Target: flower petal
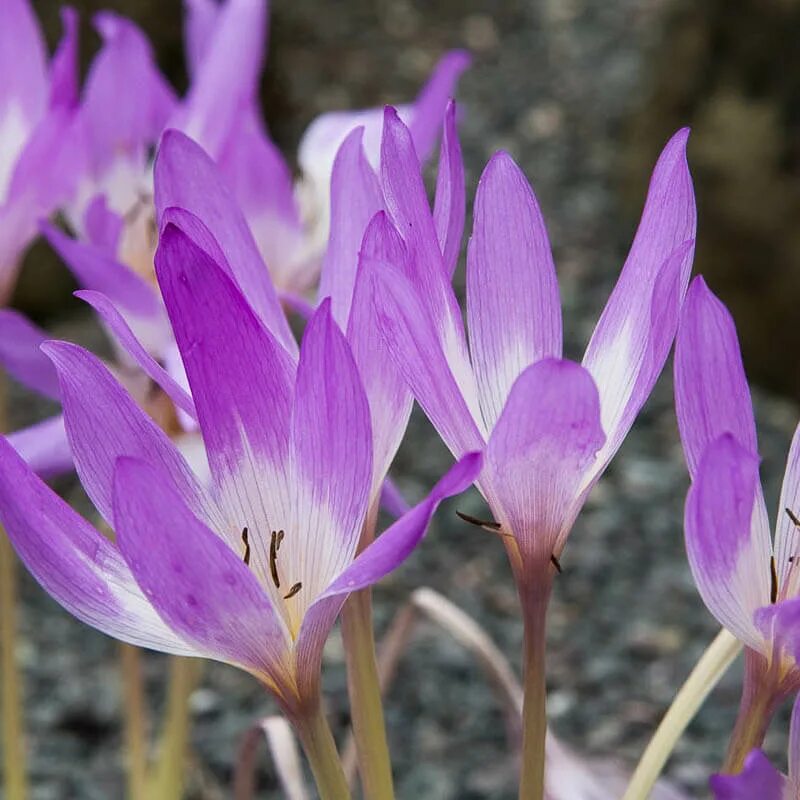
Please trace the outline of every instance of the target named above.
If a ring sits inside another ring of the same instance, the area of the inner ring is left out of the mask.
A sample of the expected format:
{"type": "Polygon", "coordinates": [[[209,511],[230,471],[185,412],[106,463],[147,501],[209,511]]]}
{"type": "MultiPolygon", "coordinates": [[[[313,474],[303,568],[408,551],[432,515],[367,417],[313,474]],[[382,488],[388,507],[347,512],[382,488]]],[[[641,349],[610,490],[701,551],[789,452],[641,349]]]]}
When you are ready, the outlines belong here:
{"type": "Polygon", "coordinates": [[[378,327],[387,349],[407,382],[414,396],[452,453],[458,458],[470,451],[482,449],[485,443],[477,417],[472,411],[458,384],[445,355],[437,332],[415,289],[398,269],[386,263],[380,263],[370,270],[372,296],[378,327]]]}
{"type": "Polygon", "coordinates": [[[137,645],[182,655],[194,655],[197,651],[164,625],[138,587],[116,547],[74,511],[33,473],[4,437],[0,437],[0,519],[19,556],[42,587],[68,611],[82,621],[115,638],[137,645]]]}
{"type": "Polygon", "coordinates": [[[268,597],[253,573],[225,541],[195,516],[162,472],[136,459],[122,458],[117,465],[114,484],[114,513],[118,523],[117,535],[120,550],[141,589],[166,624],[205,655],[231,663],[277,682],[287,648],[286,632],[268,597]]]}
{"type": "Polygon", "coordinates": [[[215,238],[223,252],[238,285],[252,307],[264,323],[290,353],[297,353],[297,346],[249,227],[230,190],[224,182],[216,165],[200,147],[182,133],[168,130],[162,138],[155,165],[155,202],[160,225],[163,229],[163,212],[173,206],[182,208],[195,214],[215,238]]]}
{"type": "MultiPolygon", "coordinates": [[[[675,134],[665,147],[654,169],[640,223],[620,277],[605,307],[587,348],[583,363],[594,377],[600,394],[603,425],[610,442],[618,442],[631,422],[630,403],[640,407],[647,395],[637,397],[633,394],[643,388],[638,378],[643,368],[653,368],[648,357],[650,336],[654,334],[652,324],[653,296],[659,274],[678,248],[695,239],[696,211],[693,187],[686,160],[687,128],[675,134]]],[[[680,297],[685,293],[692,265],[693,247],[689,247],[679,262],[670,267],[677,272],[680,297]]]]}
{"type": "Polygon", "coordinates": [[[434,207],[434,222],[445,269],[451,280],[456,268],[460,251],[465,219],[465,200],[464,166],[456,124],[456,102],[451,100],[448,104],[445,113],[444,124],[437,177],[434,207]]]}
{"type": "Polygon", "coordinates": [[[359,252],[367,226],[373,217],[383,206],[383,197],[377,177],[365,156],[362,142],[364,129],[360,127],[353,130],[344,140],[336,156],[331,177],[330,213],[331,217],[330,234],[327,249],[324,257],[319,290],[319,298],[330,297],[333,316],[342,329],[346,329],[354,292],[359,252]]]}
{"type": "Polygon", "coordinates": [[[51,337],[46,332],[38,328],[20,313],[9,309],[0,309],[0,363],[14,379],[33,390],[51,399],[60,400],[58,377],[51,363],[40,351],[40,345],[51,337]]]}
{"type": "Polygon", "coordinates": [[[63,415],[58,415],[26,428],[20,429],[8,435],[7,440],[35,473],[44,478],[56,477],[75,468],[65,429],[63,415]]]}
{"type": "Polygon", "coordinates": [[[213,35],[221,9],[221,4],[216,0],[184,0],[184,47],[187,63],[187,71],[192,79],[195,77],[210,44],[213,39],[213,35]]]}
{"type": "Polygon", "coordinates": [[[160,466],[170,477],[197,513],[212,514],[211,508],[194,474],[165,434],[137,405],[96,356],[76,345],[65,342],[51,341],[41,347],[55,365],[60,381],[66,429],[79,477],[89,497],[108,523],[113,527],[112,494],[113,472],[116,460],[122,456],[133,456],[160,466]]]}
{"type": "Polygon", "coordinates": [[[534,570],[543,564],[548,565],[554,551],[559,552],[582,503],[581,491],[584,474],[605,441],[601,425],[598,392],[589,372],[576,363],[567,360],[543,359],[524,370],[512,387],[508,399],[487,444],[484,472],[480,484],[497,521],[516,538],[524,561],[534,570]]]}
{"type": "Polygon", "coordinates": [[[784,788],[786,784],[785,778],[772,766],[767,757],[760,749],[753,749],[745,759],[743,771],[737,775],[715,775],[710,778],[710,784],[715,800],[770,800],[784,800],[784,788]]]}
{"type": "Polygon", "coordinates": [[[797,783],[800,778],[800,696],[799,694],[794,703],[791,718],[788,751],[788,772],[789,780],[797,783]]]}
{"type": "Polygon", "coordinates": [[[744,448],[754,454],[758,452],[755,423],[749,389],[743,366],[734,322],[726,308],[708,288],[701,276],[693,281],[686,298],[676,342],[675,365],[675,392],[676,410],[683,447],[690,473],[694,475],[705,449],[723,433],[730,432],[744,448]]]}
{"type": "Polygon", "coordinates": [[[353,559],[367,512],[372,474],[372,438],[369,407],[356,365],[344,336],[332,318],[330,300],[325,299],[307,325],[301,348],[292,410],[291,443],[295,470],[291,525],[286,531],[286,540],[281,550],[281,565],[287,567],[292,582],[303,580],[303,598],[296,601],[302,605],[317,597],[337,574],[353,559]]]}
{"type": "Polygon", "coordinates": [[[113,211],[108,206],[105,194],[98,194],[88,203],[84,214],[83,229],[89,243],[110,256],[114,256],[116,254],[124,227],[124,220],[122,216],[113,211]]]}
{"type": "Polygon", "coordinates": [[[351,592],[372,585],[396,568],[411,554],[426,532],[434,512],[442,500],[465,491],[480,473],[482,458],[480,452],[467,453],[446,473],[433,488],[427,497],[399,519],[362,552],[346,569],[337,576],[307,611],[297,640],[297,662],[306,675],[301,674],[301,681],[311,682],[318,671],[323,645],[346,598],[351,592]]]}
{"type": "Polygon", "coordinates": [[[76,107],[79,100],[79,71],[78,67],[79,31],[79,19],[76,11],[69,7],[61,7],[60,14],[64,33],[53,56],[50,66],[50,107],[57,107],[62,106],[71,108],[76,107]]]}
{"type": "Polygon", "coordinates": [[[499,152],[489,162],[480,180],[475,198],[473,231],[467,254],[467,311],[472,357],[480,391],[483,416],[489,431],[497,421],[513,383],[527,366],[545,357],[560,357],[562,333],[559,292],[549,240],[542,215],[533,192],[524,175],[507,153],[499,152]]]}
{"type": "Polygon", "coordinates": [[[76,296],[88,303],[100,316],[125,350],[139,367],[159,386],[160,386],[175,405],[195,420],[197,413],[191,396],[147,351],[136,337],[126,321],[109,298],[100,292],[85,290],[76,292],[76,296]]]}
{"type": "Polygon", "coordinates": [[[254,538],[252,567],[260,577],[269,582],[268,536],[271,530],[286,529],[290,518],[289,425],[294,376],[294,362],[261,323],[235,285],[207,254],[177,228],[169,224],[162,232],[156,259],[156,271],[191,389],[220,502],[238,535],[243,527],[267,533],[254,538]]]}
{"type": "Polygon", "coordinates": [[[770,532],[759,510],[761,501],[757,456],[745,450],[731,434],[725,433],[706,449],[687,497],[685,513],[685,529],[687,553],[695,582],[706,605],[716,618],[746,645],[759,652],[764,651],[764,639],[753,623],[753,612],[770,603],[770,532]]]}

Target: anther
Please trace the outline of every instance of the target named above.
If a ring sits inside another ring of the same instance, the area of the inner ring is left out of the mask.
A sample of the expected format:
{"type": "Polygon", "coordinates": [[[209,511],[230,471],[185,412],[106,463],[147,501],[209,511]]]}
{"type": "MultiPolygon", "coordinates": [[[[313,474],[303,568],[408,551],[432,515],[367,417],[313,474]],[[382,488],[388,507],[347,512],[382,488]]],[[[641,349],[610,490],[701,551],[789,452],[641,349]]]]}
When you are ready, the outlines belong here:
{"type": "Polygon", "coordinates": [[[770,562],[771,585],[770,596],[770,600],[771,604],[776,604],[778,593],[778,578],[775,557],[771,555],[770,562]]]}
{"type": "Polygon", "coordinates": [[[243,561],[246,566],[249,566],[250,562],[251,549],[249,543],[248,528],[244,527],[242,531],[241,536],[245,549],[243,557],[243,561]]]}
{"type": "Polygon", "coordinates": [[[561,574],[563,570],[560,561],[555,554],[551,554],[550,559],[551,562],[556,569],[559,574],[561,574]]]}
{"type": "Polygon", "coordinates": [[[503,536],[511,536],[511,533],[503,533],[501,524],[490,520],[484,520],[456,510],[456,514],[463,520],[482,529],[493,533],[497,533],[503,536]]]}
{"type": "Polygon", "coordinates": [[[271,535],[269,558],[269,566],[271,577],[276,588],[280,588],[280,582],[277,569],[277,556],[279,547],[284,535],[283,531],[277,532],[272,530],[271,535]]]}
{"type": "Polygon", "coordinates": [[[287,600],[293,597],[299,593],[302,588],[302,582],[298,582],[294,584],[286,595],[284,595],[284,599],[287,600]]]}
{"type": "Polygon", "coordinates": [[[789,517],[791,521],[795,526],[795,527],[800,528],[800,519],[790,508],[786,507],[785,510],[786,513],[789,517]]]}

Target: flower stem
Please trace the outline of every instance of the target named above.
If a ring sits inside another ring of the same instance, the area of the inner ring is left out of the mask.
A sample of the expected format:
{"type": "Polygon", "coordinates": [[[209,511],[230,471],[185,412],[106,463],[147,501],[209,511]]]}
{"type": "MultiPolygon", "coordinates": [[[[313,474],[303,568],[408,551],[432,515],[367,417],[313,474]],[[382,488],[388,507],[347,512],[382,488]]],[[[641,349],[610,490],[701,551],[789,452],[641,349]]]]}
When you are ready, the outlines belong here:
{"type": "Polygon", "coordinates": [[[707,696],[725,673],[743,647],[736,638],[723,628],[702,655],[668,709],[640,760],[624,795],[622,800],[644,800],[648,797],[667,760],[684,731],[699,709],[707,696]]]}
{"type": "Polygon", "coordinates": [[[321,800],[350,800],[351,796],[342,767],[332,733],[319,701],[316,701],[312,707],[300,715],[293,715],[295,727],[311,767],[321,800]]]}
{"type": "Polygon", "coordinates": [[[146,724],[141,659],[141,651],[134,646],[122,643],[120,647],[120,660],[124,709],[124,731],[127,759],[128,787],[128,800],[146,800],[147,764],[146,724]]]}
{"type": "Polygon", "coordinates": [[[0,529],[0,641],[2,648],[2,716],[4,795],[8,800],[23,800],[27,795],[24,737],[20,706],[20,681],[16,658],[16,601],[15,554],[4,530],[0,529]]]}
{"type": "Polygon", "coordinates": [[[545,744],[547,730],[546,707],[546,673],[545,664],[546,642],[546,617],[552,585],[552,577],[547,576],[531,591],[524,588],[521,592],[524,626],[523,690],[524,688],[522,757],[519,796],[519,800],[542,800],[544,793],[545,744]]]}
{"type": "Polygon", "coordinates": [[[721,772],[729,774],[739,773],[743,768],[745,759],[751,750],[762,745],[766,731],[781,697],[775,676],[769,668],[763,656],[748,650],[745,655],[745,667],[742,696],[739,711],[721,772]]]}

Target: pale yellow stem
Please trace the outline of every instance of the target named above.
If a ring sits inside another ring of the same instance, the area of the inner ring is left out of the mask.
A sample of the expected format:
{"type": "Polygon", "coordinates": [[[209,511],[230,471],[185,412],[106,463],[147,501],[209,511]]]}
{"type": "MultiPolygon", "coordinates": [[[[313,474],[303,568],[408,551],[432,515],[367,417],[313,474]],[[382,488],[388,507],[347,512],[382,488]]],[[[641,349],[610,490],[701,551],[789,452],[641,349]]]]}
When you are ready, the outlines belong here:
{"type": "Polygon", "coordinates": [[[147,800],[147,746],[146,721],[141,656],[141,650],[131,645],[120,643],[120,659],[122,690],[124,707],[124,736],[125,740],[128,782],[128,800],[147,800]]]}
{"type": "Polygon", "coordinates": [[[653,736],[636,768],[622,800],[646,800],[679,739],[709,694],[733,662],[742,648],[741,644],[728,630],[722,629],[706,650],[675,697],[653,736]]]}
{"type": "Polygon", "coordinates": [[[351,796],[333,736],[319,702],[294,720],[295,729],[301,741],[312,770],[321,800],[350,800],[351,796]]]}

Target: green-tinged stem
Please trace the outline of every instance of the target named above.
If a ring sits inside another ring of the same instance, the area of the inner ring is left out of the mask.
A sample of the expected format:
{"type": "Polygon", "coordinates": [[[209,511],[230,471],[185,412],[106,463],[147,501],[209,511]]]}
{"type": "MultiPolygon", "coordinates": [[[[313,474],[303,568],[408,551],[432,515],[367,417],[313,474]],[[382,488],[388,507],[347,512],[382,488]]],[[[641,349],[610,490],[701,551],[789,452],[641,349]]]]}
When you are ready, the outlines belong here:
{"type": "MultiPolygon", "coordinates": [[[[345,604],[342,616],[342,632],[346,656],[349,698],[351,707],[352,722],[363,792],[366,800],[393,800],[394,796],[390,755],[387,741],[379,677],[377,667],[370,588],[352,594],[345,604]]],[[[371,512],[365,526],[360,545],[362,549],[373,540],[377,509],[377,505],[371,512]]]]}
{"type": "Polygon", "coordinates": [[[120,644],[120,659],[124,713],[124,732],[126,749],[128,780],[128,800],[147,800],[147,744],[143,681],[141,661],[141,650],[128,644],[120,644]]]}
{"type": "Polygon", "coordinates": [[[679,739],[709,694],[736,658],[742,647],[736,638],[723,628],[702,655],[668,709],[640,760],[624,795],[622,800],[646,800],[679,739]]]}
{"type": "Polygon", "coordinates": [[[185,658],[173,656],[170,660],[170,675],[167,700],[167,706],[157,766],[150,781],[151,791],[147,796],[162,798],[166,800],[179,800],[183,795],[186,771],[190,723],[190,714],[189,703],[191,695],[197,684],[202,665],[198,659],[185,658]]]}
{"type": "Polygon", "coordinates": [[[300,715],[293,715],[296,730],[310,764],[321,800],[350,800],[351,796],[343,770],[334,739],[320,704],[318,700],[313,706],[300,715]]]}
{"type": "Polygon", "coordinates": [[[781,697],[774,670],[768,668],[766,660],[760,655],[748,650],[745,655],[745,670],[742,696],[739,711],[722,769],[722,773],[735,774],[743,769],[745,757],[754,749],[762,745],[767,729],[781,697]]]}
{"type": "Polygon", "coordinates": [[[8,800],[23,800],[27,795],[24,738],[20,702],[20,681],[16,658],[16,603],[15,554],[4,530],[0,529],[0,643],[2,647],[2,715],[4,795],[8,800]]]}
{"type": "Polygon", "coordinates": [[[521,590],[521,597],[524,625],[523,690],[524,688],[522,757],[519,792],[519,800],[542,800],[544,793],[545,744],[547,730],[546,707],[546,670],[545,665],[546,643],[546,617],[552,585],[552,578],[547,574],[536,587],[521,590]]]}

